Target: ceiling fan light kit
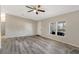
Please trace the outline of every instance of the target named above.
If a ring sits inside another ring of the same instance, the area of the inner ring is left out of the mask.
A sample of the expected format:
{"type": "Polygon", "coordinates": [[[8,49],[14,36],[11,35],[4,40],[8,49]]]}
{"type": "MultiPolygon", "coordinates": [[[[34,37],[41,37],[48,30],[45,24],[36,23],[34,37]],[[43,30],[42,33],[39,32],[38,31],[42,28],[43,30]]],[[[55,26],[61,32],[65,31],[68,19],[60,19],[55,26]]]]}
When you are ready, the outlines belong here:
{"type": "Polygon", "coordinates": [[[35,5],[31,6],[24,6],[26,7],[32,10],[26,11],[28,12],[32,12],[32,11],[36,13],[38,15],[39,12],[44,12],[46,11],[39,8],[42,6],[38,5],[35,5]]]}
{"type": "Polygon", "coordinates": [[[35,12],[36,12],[36,10],[32,10],[35,12]]]}

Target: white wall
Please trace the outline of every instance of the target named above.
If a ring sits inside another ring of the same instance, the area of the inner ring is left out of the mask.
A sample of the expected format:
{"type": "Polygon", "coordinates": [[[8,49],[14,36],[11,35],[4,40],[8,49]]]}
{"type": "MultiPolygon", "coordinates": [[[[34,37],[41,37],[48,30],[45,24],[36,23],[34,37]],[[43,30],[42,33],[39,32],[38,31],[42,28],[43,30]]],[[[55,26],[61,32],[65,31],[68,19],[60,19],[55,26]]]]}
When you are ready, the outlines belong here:
{"type": "Polygon", "coordinates": [[[42,22],[38,21],[37,26],[37,34],[40,35],[41,35],[41,23],[42,22]]]}
{"type": "Polygon", "coordinates": [[[7,13],[6,18],[6,27],[5,25],[6,28],[5,29],[6,35],[4,36],[9,37],[14,37],[23,36],[27,36],[36,35],[37,25],[36,21],[33,21],[29,19],[22,18],[17,16],[9,15],[7,13]]]}
{"type": "Polygon", "coordinates": [[[1,47],[1,5],[0,7],[0,49],[1,47]]]}
{"type": "Polygon", "coordinates": [[[69,44],[74,46],[79,47],[79,11],[74,12],[70,13],[57,16],[53,17],[43,20],[41,20],[41,34],[40,35],[51,39],[54,40],[58,41],[69,44]],[[57,21],[65,21],[66,23],[66,34],[65,32],[66,35],[64,37],[62,36],[50,35],[49,32],[49,23],[52,23],[50,22],[55,23],[57,21]]]}
{"type": "Polygon", "coordinates": [[[1,47],[1,16],[0,18],[0,49],[1,47]]]}

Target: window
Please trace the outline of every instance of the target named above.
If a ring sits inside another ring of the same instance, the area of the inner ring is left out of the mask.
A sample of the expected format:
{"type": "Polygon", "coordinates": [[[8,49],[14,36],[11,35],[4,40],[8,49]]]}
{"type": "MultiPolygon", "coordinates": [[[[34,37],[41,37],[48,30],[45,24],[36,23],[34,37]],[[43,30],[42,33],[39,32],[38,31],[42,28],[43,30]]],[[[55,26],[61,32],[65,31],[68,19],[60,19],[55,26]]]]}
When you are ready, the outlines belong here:
{"type": "Polygon", "coordinates": [[[65,21],[59,21],[55,23],[50,23],[50,27],[49,25],[50,31],[49,29],[50,33],[50,34],[54,35],[63,36],[65,35],[65,21]]]}
{"type": "Polygon", "coordinates": [[[58,22],[57,23],[57,35],[62,36],[66,35],[65,34],[65,21],[60,21],[58,22]]]}
{"type": "Polygon", "coordinates": [[[50,28],[49,26],[50,30],[49,29],[50,33],[50,34],[54,34],[55,36],[56,32],[56,24],[54,23],[50,23],[50,28]]]}

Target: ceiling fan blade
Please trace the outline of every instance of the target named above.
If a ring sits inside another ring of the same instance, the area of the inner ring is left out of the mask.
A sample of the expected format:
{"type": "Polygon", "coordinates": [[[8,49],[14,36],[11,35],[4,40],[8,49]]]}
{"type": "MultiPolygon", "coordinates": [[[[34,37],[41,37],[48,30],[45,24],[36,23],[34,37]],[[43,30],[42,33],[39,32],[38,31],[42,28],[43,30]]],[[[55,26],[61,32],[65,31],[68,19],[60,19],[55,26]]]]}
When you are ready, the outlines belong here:
{"type": "Polygon", "coordinates": [[[38,15],[38,12],[35,13],[38,15]]]}
{"type": "Polygon", "coordinates": [[[35,11],[33,10],[29,10],[31,11],[27,11],[30,12],[35,11]]]}
{"type": "Polygon", "coordinates": [[[38,9],[38,11],[45,12],[45,10],[42,10],[38,9]]]}
{"type": "Polygon", "coordinates": [[[28,6],[24,6],[31,9],[35,9],[33,8],[28,6]]]}

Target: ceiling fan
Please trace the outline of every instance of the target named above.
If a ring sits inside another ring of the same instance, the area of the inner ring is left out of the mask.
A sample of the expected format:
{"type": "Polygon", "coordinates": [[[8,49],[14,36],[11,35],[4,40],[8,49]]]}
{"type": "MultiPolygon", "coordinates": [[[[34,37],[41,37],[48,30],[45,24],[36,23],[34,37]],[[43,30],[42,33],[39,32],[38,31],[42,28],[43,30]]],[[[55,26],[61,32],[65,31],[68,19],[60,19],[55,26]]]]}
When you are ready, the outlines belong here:
{"type": "Polygon", "coordinates": [[[32,12],[32,11],[36,13],[38,15],[39,12],[44,12],[46,11],[39,8],[42,6],[38,5],[35,5],[31,6],[24,6],[26,7],[32,10],[26,11],[28,12],[32,12]]]}

